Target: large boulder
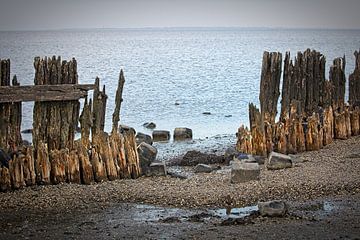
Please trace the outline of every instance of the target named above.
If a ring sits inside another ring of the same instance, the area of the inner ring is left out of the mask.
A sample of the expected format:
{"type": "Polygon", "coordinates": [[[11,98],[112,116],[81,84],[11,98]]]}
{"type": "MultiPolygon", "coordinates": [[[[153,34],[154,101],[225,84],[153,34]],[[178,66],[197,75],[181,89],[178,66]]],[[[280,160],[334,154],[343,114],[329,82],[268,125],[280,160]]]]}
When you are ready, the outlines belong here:
{"type": "Polygon", "coordinates": [[[169,141],[170,139],[170,132],[165,130],[154,130],[152,134],[153,140],[154,142],[163,141],[169,141]]]}
{"type": "Polygon", "coordinates": [[[155,161],[157,154],[157,149],[151,145],[144,142],[142,142],[138,147],[137,149],[139,157],[140,165],[143,173],[145,173],[148,171],[150,164],[154,161],[155,161]]]}
{"type": "Polygon", "coordinates": [[[149,135],[139,132],[136,135],[136,141],[137,145],[139,145],[143,142],[148,143],[146,144],[152,145],[153,143],[152,137],[149,135]]]}
{"type": "Polygon", "coordinates": [[[204,164],[199,164],[195,166],[194,171],[196,173],[209,173],[213,171],[211,170],[213,170],[211,166],[204,164]]]}
{"type": "Polygon", "coordinates": [[[166,176],[167,172],[165,163],[163,162],[154,162],[150,164],[149,170],[147,175],[150,176],[166,176]]]}
{"type": "Polygon", "coordinates": [[[269,158],[267,165],[267,169],[270,170],[277,170],[287,168],[291,168],[293,164],[292,162],[292,158],[290,156],[283,154],[275,152],[271,152],[269,158]]]}
{"type": "Polygon", "coordinates": [[[191,140],[192,138],[192,130],[188,128],[184,128],[182,127],[180,128],[175,128],[174,133],[174,140],[191,140]]]}
{"type": "Polygon", "coordinates": [[[236,162],[234,162],[231,167],[231,183],[241,183],[250,181],[255,180],[259,180],[260,178],[260,168],[258,163],[237,162],[236,162]]]}
{"type": "Polygon", "coordinates": [[[259,202],[258,205],[259,211],[261,216],[276,217],[281,217],[285,216],[288,211],[288,207],[286,203],[287,202],[276,200],[272,201],[264,202],[259,202]]]}

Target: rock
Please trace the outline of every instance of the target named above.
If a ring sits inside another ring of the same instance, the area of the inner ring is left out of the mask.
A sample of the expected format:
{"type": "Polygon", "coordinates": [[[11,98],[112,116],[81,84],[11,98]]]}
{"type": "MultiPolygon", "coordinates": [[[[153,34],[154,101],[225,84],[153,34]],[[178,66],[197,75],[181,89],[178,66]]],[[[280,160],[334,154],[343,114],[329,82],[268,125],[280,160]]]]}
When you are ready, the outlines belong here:
{"type": "Polygon", "coordinates": [[[141,168],[143,173],[146,173],[148,170],[150,165],[156,158],[157,153],[157,149],[151,145],[145,142],[142,142],[138,147],[137,149],[139,157],[140,165],[141,168]]]}
{"type": "Polygon", "coordinates": [[[166,176],[167,171],[166,170],[166,166],[164,162],[154,162],[150,164],[148,175],[151,176],[166,176]]]}
{"type": "Polygon", "coordinates": [[[257,163],[256,159],[251,155],[249,154],[240,153],[236,155],[235,155],[233,159],[235,160],[233,161],[238,161],[246,163],[257,163]]]}
{"type": "Polygon", "coordinates": [[[24,129],[26,130],[22,130],[21,133],[26,134],[31,134],[33,130],[31,129],[24,129]]]}
{"type": "Polygon", "coordinates": [[[238,154],[238,153],[235,148],[236,147],[229,147],[225,150],[224,157],[226,162],[229,163],[232,159],[233,161],[233,159],[236,154],[238,154]]]}
{"type": "Polygon", "coordinates": [[[137,145],[139,145],[143,142],[148,143],[146,144],[152,145],[153,143],[152,137],[149,135],[139,132],[136,135],[136,141],[137,145]]]}
{"type": "Polygon", "coordinates": [[[201,114],[206,115],[211,115],[211,112],[204,112],[201,114]]]}
{"type": "Polygon", "coordinates": [[[150,129],[155,129],[156,128],[156,124],[152,122],[146,122],[148,123],[144,123],[143,126],[144,127],[150,129]]]}
{"type": "Polygon", "coordinates": [[[232,117],[232,115],[225,115],[226,118],[228,118],[232,117]]]}
{"type": "Polygon", "coordinates": [[[172,177],[175,178],[184,179],[188,179],[188,178],[187,176],[180,173],[169,171],[167,171],[167,174],[172,177]]]}
{"type": "Polygon", "coordinates": [[[196,173],[209,173],[213,171],[211,170],[213,170],[211,166],[204,164],[199,164],[195,166],[194,171],[196,173]]]}
{"type": "Polygon", "coordinates": [[[237,162],[237,163],[232,164],[231,171],[231,183],[240,183],[247,182],[253,180],[259,180],[260,178],[260,168],[258,163],[237,162]]]}
{"type": "Polygon", "coordinates": [[[165,130],[155,130],[155,132],[154,130],[152,134],[153,140],[154,142],[161,141],[169,141],[170,137],[170,132],[165,130]]]}
{"type": "Polygon", "coordinates": [[[253,155],[252,155],[255,159],[258,164],[261,165],[262,165],[266,162],[267,158],[265,156],[253,155]]]}
{"type": "Polygon", "coordinates": [[[174,140],[183,140],[192,139],[192,130],[188,128],[175,128],[174,133],[174,140]]]}
{"type": "Polygon", "coordinates": [[[284,201],[274,200],[275,201],[263,202],[259,202],[258,205],[259,211],[261,216],[276,217],[281,217],[285,216],[288,210],[288,206],[287,205],[284,201]]]}
{"type": "Polygon", "coordinates": [[[179,162],[179,165],[182,166],[195,166],[200,163],[207,164],[223,163],[224,161],[224,157],[222,156],[218,156],[214,154],[210,154],[202,153],[198,151],[188,151],[179,162]]]}
{"type": "Polygon", "coordinates": [[[267,164],[267,169],[270,170],[277,170],[287,168],[291,168],[293,164],[292,163],[292,159],[290,156],[283,154],[275,152],[271,152],[269,158],[269,160],[267,164]]]}

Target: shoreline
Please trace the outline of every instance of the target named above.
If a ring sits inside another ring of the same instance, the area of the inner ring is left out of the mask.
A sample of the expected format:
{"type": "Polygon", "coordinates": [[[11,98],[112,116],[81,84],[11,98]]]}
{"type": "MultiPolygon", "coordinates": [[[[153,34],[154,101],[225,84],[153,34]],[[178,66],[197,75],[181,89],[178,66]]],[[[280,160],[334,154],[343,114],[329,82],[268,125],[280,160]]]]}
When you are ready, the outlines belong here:
{"type": "Polygon", "coordinates": [[[182,167],[192,175],[187,179],[183,179],[167,177],[141,177],[137,179],[125,179],[87,185],[65,184],[29,187],[15,191],[0,194],[0,211],[7,209],[15,211],[25,211],[29,210],[42,211],[49,211],[54,208],[59,211],[68,211],[79,208],[85,209],[95,205],[100,208],[116,203],[122,202],[148,204],[159,206],[165,206],[189,208],[223,207],[228,198],[232,199],[232,207],[240,207],[255,204],[259,201],[278,199],[292,201],[308,200],[325,196],[335,196],[339,194],[360,193],[360,180],[358,176],[360,168],[360,135],[346,140],[338,140],[318,151],[306,152],[295,155],[295,164],[293,168],[274,171],[266,170],[261,166],[260,180],[237,184],[230,184],[230,167],[221,164],[221,169],[210,173],[195,174],[192,167],[182,167]]]}

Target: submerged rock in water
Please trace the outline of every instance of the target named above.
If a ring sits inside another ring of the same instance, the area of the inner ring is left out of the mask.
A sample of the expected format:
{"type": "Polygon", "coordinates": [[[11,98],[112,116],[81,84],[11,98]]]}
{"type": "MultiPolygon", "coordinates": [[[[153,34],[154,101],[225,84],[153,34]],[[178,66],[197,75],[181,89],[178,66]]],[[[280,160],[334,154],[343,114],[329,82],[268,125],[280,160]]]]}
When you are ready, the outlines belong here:
{"type": "Polygon", "coordinates": [[[152,122],[147,122],[143,124],[143,127],[150,129],[155,129],[156,128],[156,124],[152,122]]]}
{"type": "Polygon", "coordinates": [[[193,135],[192,133],[192,129],[183,127],[179,128],[175,128],[174,133],[174,140],[191,140],[193,135]]]}
{"type": "Polygon", "coordinates": [[[188,151],[179,162],[179,165],[184,166],[195,166],[200,163],[207,164],[223,163],[225,159],[224,158],[223,156],[218,156],[214,154],[208,154],[197,151],[188,151]]]}
{"type": "Polygon", "coordinates": [[[194,172],[197,173],[209,173],[213,171],[211,170],[213,170],[211,166],[204,164],[197,164],[194,169],[194,172]]]}
{"type": "Polygon", "coordinates": [[[286,215],[288,211],[288,207],[285,201],[275,200],[273,201],[263,202],[259,202],[258,205],[259,211],[261,216],[276,217],[282,217],[286,215]]]}
{"type": "Polygon", "coordinates": [[[152,135],[153,137],[153,141],[157,142],[158,141],[169,141],[170,139],[170,132],[165,130],[155,130],[156,131],[153,131],[152,135]]]}
{"type": "Polygon", "coordinates": [[[269,158],[268,162],[266,167],[267,167],[268,170],[277,170],[287,168],[291,168],[293,164],[292,162],[292,158],[290,156],[283,154],[275,152],[271,152],[269,158]]]}

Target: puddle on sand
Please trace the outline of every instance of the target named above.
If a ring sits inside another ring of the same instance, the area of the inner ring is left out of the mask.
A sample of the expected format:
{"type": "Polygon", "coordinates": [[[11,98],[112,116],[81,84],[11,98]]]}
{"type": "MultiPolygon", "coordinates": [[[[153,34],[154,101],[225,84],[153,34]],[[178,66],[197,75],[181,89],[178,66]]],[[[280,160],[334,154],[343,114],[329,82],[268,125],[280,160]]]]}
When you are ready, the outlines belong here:
{"type": "Polygon", "coordinates": [[[335,207],[334,203],[328,201],[324,201],[323,206],[323,210],[328,213],[334,210],[335,208],[335,207]]]}
{"type": "Polygon", "coordinates": [[[213,214],[215,216],[223,218],[243,218],[250,215],[253,213],[258,211],[258,206],[247,206],[249,207],[237,208],[232,208],[229,215],[228,213],[227,215],[227,210],[225,209],[220,209],[210,210],[209,212],[213,214]]]}

